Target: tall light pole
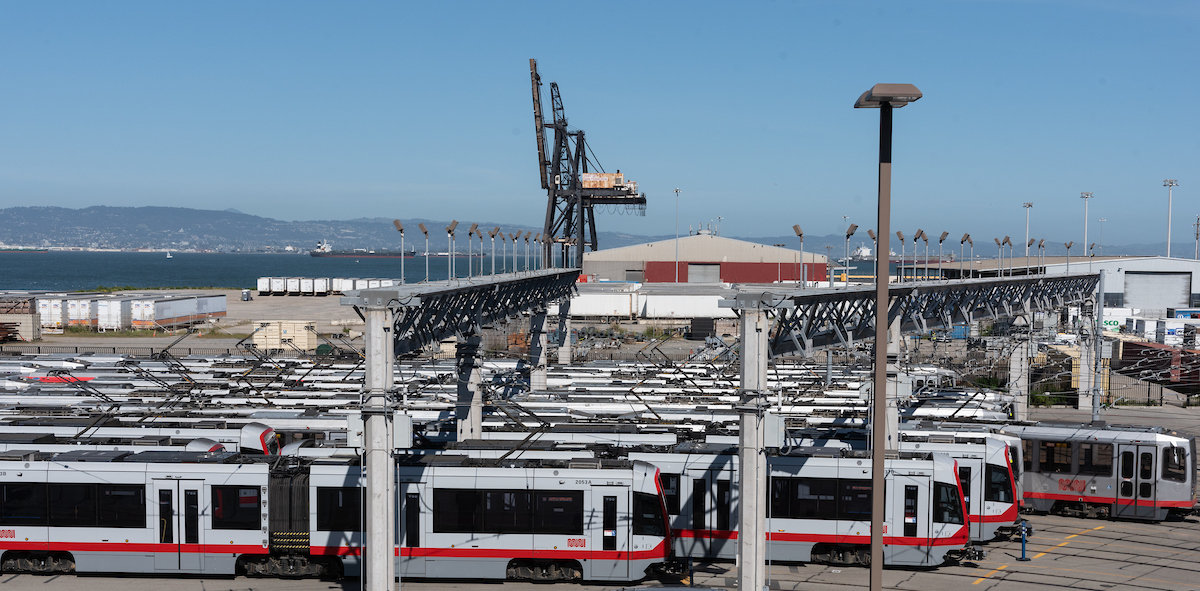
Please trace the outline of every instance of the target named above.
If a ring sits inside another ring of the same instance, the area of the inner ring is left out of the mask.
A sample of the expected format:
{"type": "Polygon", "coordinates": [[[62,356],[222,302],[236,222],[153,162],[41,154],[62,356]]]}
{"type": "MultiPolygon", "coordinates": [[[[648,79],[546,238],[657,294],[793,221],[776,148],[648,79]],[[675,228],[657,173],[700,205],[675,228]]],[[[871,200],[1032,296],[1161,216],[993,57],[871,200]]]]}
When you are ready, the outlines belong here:
{"type": "Polygon", "coordinates": [[[1045,239],[1040,239],[1038,243],[1039,255],[1039,274],[1045,274],[1045,239]]]}
{"type": "Polygon", "coordinates": [[[1172,193],[1173,187],[1178,186],[1177,180],[1173,179],[1164,179],[1163,186],[1168,187],[1168,205],[1167,228],[1167,240],[1166,257],[1170,259],[1171,253],[1171,238],[1172,204],[1172,193]]]}
{"type": "Polygon", "coordinates": [[[905,243],[905,239],[902,231],[896,231],[897,237],[901,243],[902,249],[898,271],[898,279],[899,283],[904,283],[904,263],[905,243]]]}
{"type": "Polygon", "coordinates": [[[454,247],[455,230],[458,224],[457,220],[452,220],[451,225],[447,226],[446,229],[448,239],[449,259],[448,267],[449,271],[448,279],[452,279],[455,278],[455,245],[454,247]]]}
{"type": "Polygon", "coordinates": [[[999,238],[994,238],[994,242],[995,242],[998,248],[998,257],[997,274],[997,278],[1000,278],[1002,275],[1003,261],[1003,245],[999,238]]]}
{"type": "Polygon", "coordinates": [[[1103,225],[1107,220],[1101,217],[1097,219],[1100,224],[1100,227],[1098,245],[1098,252],[1102,257],[1103,247],[1103,225]]]}
{"type": "Polygon", "coordinates": [[[1024,202],[1023,207],[1026,212],[1026,231],[1025,238],[1027,245],[1025,250],[1025,254],[1027,261],[1027,267],[1028,265],[1029,251],[1029,247],[1028,245],[1030,237],[1029,234],[1030,210],[1033,206],[1033,202],[1024,202]]]}
{"type": "Polygon", "coordinates": [[[939,280],[944,280],[945,278],[942,270],[943,258],[943,244],[949,235],[949,232],[945,231],[940,235],[939,242],[939,280]]]}
{"type": "Polygon", "coordinates": [[[1032,271],[1030,265],[1029,249],[1031,248],[1037,239],[1029,238],[1026,244],[1026,262],[1025,275],[1027,276],[1032,274],[1032,271]]]}
{"type": "Polygon", "coordinates": [[[1070,275],[1069,274],[1070,258],[1070,250],[1073,245],[1073,241],[1063,244],[1066,248],[1067,253],[1066,266],[1066,274],[1070,275]]]}
{"type": "Polygon", "coordinates": [[[400,244],[401,256],[401,284],[405,283],[404,270],[404,259],[405,255],[404,246],[404,227],[400,220],[397,219],[393,221],[394,226],[400,234],[401,240],[400,244]]]}
{"type": "MultiPolygon", "coordinates": [[[[472,269],[473,265],[472,260],[473,248],[472,243],[474,235],[478,232],[478,223],[472,223],[468,233],[468,254],[467,258],[468,266],[468,279],[472,278],[472,269]]],[[[482,276],[482,258],[479,272],[482,276]]],[[[481,247],[481,255],[482,253],[482,245],[481,247]]]]}
{"type": "Polygon", "coordinates": [[[800,226],[798,225],[793,225],[793,229],[800,242],[800,272],[801,288],[804,289],[806,284],[806,270],[804,257],[803,236],[803,232],[800,226]]]}
{"type": "Polygon", "coordinates": [[[1008,269],[1008,276],[1011,277],[1013,272],[1012,252],[1013,248],[1013,244],[1010,238],[1007,234],[1001,244],[1006,244],[1009,246],[1008,269]]]}
{"type": "MultiPolygon", "coordinates": [[[[1081,192],[1081,199],[1083,199],[1085,204],[1085,231],[1083,244],[1086,245],[1088,241],[1088,224],[1089,220],[1088,215],[1088,202],[1093,196],[1093,192],[1081,192]]],[[[1089,273],[1091,269],[1089,260],[1089,273]]]]}
{"type": "MultiPolygon", "coordinates": [[[[885,450],[898,448],[898,442],[888,442],[885,435],[888,428],[884,425],[887,406],[887,375],[889,319],[889,276],[886,264],[877,264],[876,277],[876,306],[873,385],[873,406],[871,423],[872,443],[872,488],[870,586],[871,591],[883,591],[883,521],[885,510],[885,450]]],[[[877,84],[858,98],[854,108],[880,108],[880,133],[877,230],[879,235],[877,253],[889,253],[889,246],[892,150],[892,120],[893,110],[921,98],[921,92],[912,84],[877,84]]],[[[757,588],[741,587],[746,591],[761,589],[761,581],[757,588]]]]}
{"type": "Polygon", "coordinates": [[[850,224],[846,231],[844,269],[845,267],[846,273],[845,282],[848,287],[849,284],[849,254],[848,247],[850,239],[856,231],[858,227],[856,224],[850,224]]]}
{"type": "MultiPolygon", "coordinates": [[[[965,243],[971,239],[968,232],[964,234],[960,241],[960,272],[959,279],[964,279],[964,266],[965,258],[964,253],[965,243]]],[[[973,249],[973,241],[972,243],[972,251],[973,249]]]]}
{"type": "Polygon", "coordinates": [[[425,282],[429,283],[429,233],[427,228],[422,222],[417,225],[424,235],[426,249],[424,254],[425,262],[425,282]]]}
{"type": "Polygon", "coordinates": [[[679,202],[680,188],[675,188],[674,192],[676,196],[675,244],[675,283],[679,283],[679,202]]]}
{"type": "Polygon", "coordinates": [[[495,263],[496,265],[495,248],[495,239],[497,234],[501,232],[499,227],[494,227],[494,229],[488,232],[488,234],[491,240],[491,274],[494,275],[496,274],[495,263]]]}
{"type": "MultiPolygon", "coordinates": [[[[879,264],[878,239],[873,229],[867,229],[868,236],[872,239],[873,243],[872,251],[875,253],[875,262],[877,268],[879,264]]],[[[885,267],[890,266],[890,257],[885,257],[884,262],[885,267]]]]}
{"type": "MultiPolygon", "coordinates": [[[[929,238],[928,234],[923,230],[919,230],[920,238],[924,241],[925,247],[925,258],[923,263],[924,271],[924,280],[928,280],[929,268],[928,264],[929,238]]],[[[914,241],[914,260],[915,258],[916,251],[915,244],[915,239],[914,241]]]]}

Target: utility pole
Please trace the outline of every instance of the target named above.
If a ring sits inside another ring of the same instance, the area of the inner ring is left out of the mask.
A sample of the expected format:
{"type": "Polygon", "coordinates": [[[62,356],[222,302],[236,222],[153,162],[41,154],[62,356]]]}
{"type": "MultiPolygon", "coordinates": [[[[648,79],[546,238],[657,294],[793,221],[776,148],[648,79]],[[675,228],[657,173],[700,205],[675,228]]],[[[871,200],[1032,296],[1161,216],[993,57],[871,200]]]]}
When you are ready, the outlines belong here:
{"type": "Polygon", "coordinates": [[[674,192],[676,196],[676,208],[675,231],[675,283],[679,283],[679,202],[680,188],[675,188],[674,192]]]}

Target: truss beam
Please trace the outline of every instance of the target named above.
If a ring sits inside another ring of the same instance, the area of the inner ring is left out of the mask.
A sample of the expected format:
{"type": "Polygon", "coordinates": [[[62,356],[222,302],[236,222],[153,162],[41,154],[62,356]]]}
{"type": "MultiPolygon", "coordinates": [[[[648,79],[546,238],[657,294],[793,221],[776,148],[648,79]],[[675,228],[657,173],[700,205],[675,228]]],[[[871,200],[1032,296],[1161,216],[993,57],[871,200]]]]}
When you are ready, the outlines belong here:
{"type": "MultiPolygon", "coordinates": [[[[1083,302],[1091,298],[1099,280],[1099,274],[1046,277],[947,281],[894,285],[889,290],[889,321],[901,320],[901,330],[909,332],[948,328],[955,323],[969,323],[983,319],[1007,318],[1083,302]]],[[[850,346],[853,336],[874,334],[875,291],[872,287],[827,291],[795,290],[780,294],[792,301],[795,307],[781,311],[772,334],[770,350],[772,356],[795,354],[809,355],[818,349],[834,346],[850,346]]]]}
{"type": "Polygon", "coordinates": [[[545,308],[548,304],[570,297],[579,274],[579,269],[556,269],[544,271],[498,274],[468,281],[449,281],[350,291],[339,301],[343,305],[393,308],[396,313],[392,328],[397,356],[415,352],[428,345],[456,335],[478,334],[481,328],[496,321],[545,308]]]}

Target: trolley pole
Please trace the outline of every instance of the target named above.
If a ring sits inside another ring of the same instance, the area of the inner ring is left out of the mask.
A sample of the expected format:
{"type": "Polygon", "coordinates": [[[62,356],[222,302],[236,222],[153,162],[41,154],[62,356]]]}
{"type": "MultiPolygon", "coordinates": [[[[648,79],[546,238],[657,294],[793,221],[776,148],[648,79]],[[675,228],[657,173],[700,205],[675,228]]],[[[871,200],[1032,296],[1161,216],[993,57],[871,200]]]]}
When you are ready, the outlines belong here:
{"type": "Polygon", "coordinates": [[[394,350],[392,310],[386,306],[368,305],[365,310],[366,321],[365,334],[366,359],[362,411],[364,422],[364,455],[363,464],[366,474],[366,523],[365,574],[367,591],[394,591],[396,578],[394,551],[395,529],[394,488],[395,472],[392,457],[391,417],[387,408],[386,393],[393,388],[394,350]]]}

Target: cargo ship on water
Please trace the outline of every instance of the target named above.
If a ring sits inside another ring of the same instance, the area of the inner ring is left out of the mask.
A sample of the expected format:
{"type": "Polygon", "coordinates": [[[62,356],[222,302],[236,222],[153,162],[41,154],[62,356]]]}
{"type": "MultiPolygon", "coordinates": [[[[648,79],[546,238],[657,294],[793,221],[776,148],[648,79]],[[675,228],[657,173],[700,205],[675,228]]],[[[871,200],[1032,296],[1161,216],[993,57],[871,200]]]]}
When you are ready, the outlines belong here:
{"type": "Polygon", "coordinates": [[[341,250],[333,250],[332,243],[323,240],[319,242],[316,248],[308,253],[313,257],[356,258],[413,258],[416,254],[414,250],[406,251],[374,250],[363,249],[341,250]]]}

